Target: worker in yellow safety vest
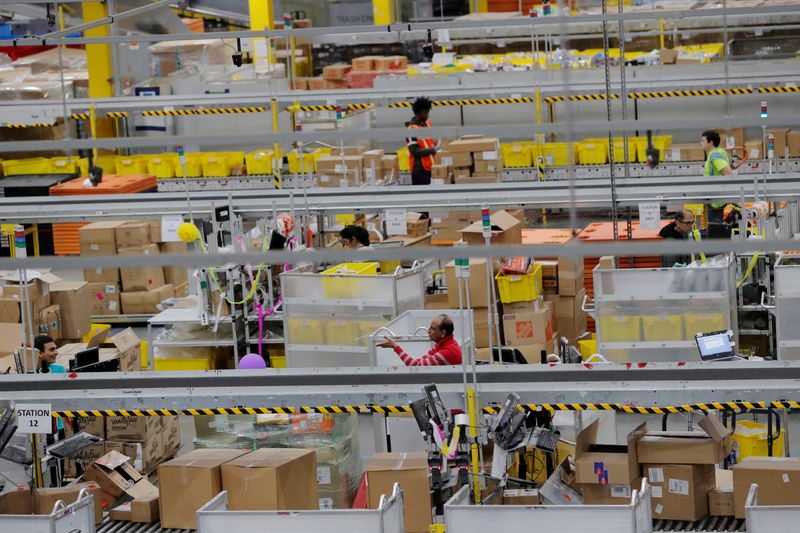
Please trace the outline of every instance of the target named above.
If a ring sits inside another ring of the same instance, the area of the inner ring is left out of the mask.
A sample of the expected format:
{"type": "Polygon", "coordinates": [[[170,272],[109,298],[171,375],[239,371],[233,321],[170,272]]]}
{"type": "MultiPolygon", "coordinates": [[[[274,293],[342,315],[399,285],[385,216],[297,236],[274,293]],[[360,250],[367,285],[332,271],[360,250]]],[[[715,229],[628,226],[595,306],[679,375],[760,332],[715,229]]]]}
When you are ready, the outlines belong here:
{"type": "MultiPolygon", "coordinates": [[[[708,130],[702,133],[700,144],[706,155],[706,160],[704,170],[704,176],[729,176],[733,174],[729,154],[722,148],[720,148],[721,139],[719,133],[713,130],[708,130]]],[[[711,203],[708,212],[708,222],[711,224],[722,224],[724,221],[724,210],[727,203],[711,203]]]]}
{"type": "MultiPolygon", "coordinates": [[[[419,137],[408,137],[406,141],[409,152],[409,166],[411,173],[413,185],[429,185],[431,181],[431,170],[434,163],[434,156],[440,147],[440,143],[432,139],[419,137]]],[[[411,106],[415,116],[405,124],[409,129],[430,128],[429,116],[433,103],[425,97],[418,97],[411,106]]]]}

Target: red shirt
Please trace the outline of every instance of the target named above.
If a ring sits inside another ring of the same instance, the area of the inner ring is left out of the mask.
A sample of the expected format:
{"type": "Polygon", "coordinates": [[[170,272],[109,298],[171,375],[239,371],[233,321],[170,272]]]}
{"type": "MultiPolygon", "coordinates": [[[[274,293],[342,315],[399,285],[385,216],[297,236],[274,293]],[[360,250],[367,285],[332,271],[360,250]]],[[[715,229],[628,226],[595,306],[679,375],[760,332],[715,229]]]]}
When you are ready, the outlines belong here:
{"type": "Polygon", "coordinates": [[[460,347],[451,334],[440,341],[425,355],[419,358],[414,358],[407,354],[399,345],[394,348],[395,353],[400,356],[403,362],[406,366],[431,366],[462,365],[462,352],[460,347]]]}

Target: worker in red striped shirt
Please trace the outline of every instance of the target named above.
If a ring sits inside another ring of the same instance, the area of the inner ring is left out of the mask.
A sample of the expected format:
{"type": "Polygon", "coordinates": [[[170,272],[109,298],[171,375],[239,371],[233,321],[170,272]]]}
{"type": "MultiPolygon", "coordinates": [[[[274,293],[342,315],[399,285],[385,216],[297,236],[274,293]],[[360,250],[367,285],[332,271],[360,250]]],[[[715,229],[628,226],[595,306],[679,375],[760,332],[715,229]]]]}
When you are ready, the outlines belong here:
{"type": "Polygon", "coordinates": [[[415,358],[406,353],[393,339],[385,336],[385,341],[377,345],[380,347],[393,349],[406,366],[435,366],[462,365],[462,352],[460,347],[453,336],[454,326],[452,319],[447,315],[441,314],[432,320],[428,329],[429,339],[436,344],[427,354],[419,358],[415,358]]]}

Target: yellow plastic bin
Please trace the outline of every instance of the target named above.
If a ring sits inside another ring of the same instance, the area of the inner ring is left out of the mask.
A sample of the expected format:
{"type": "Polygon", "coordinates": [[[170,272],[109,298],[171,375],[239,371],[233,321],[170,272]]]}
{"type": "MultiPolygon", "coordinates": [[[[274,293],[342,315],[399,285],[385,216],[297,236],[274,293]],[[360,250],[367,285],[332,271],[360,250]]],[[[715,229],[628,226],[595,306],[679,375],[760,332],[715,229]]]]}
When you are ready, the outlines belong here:
{"type": "Polygon", "coordinates": [[[141,366],[143,369],[150,368],[149,351],[149,342],[142,340],[140,343],[140,354],[141,366]]]}
{"type": "MultiPolygon", "coordinates": [[[[657,149],[662,155],[662,159],[665,151],[672,143],[672,136],[654,136],[652,139],[653,147],[657,149]]],[[[637,156],[639,161],[644,162],[647,160],[646,150],[647,150],[647,137],[636,138],[637,156]]]]}
{"type": "Polygon", "coordinates": [[[270,355],[269,357],[270,367],[273,368],[286,368],[286,355],[270,355]]]}
{"type": "MultiPolygon", "coordinates": [[[[767,425],[749,420],[745,420],[737,419],[735,430],[731,437],[733,442],[732,446],[736,454],[736,462],[739,463],[745,458],[751,456],[768,456],[768,438],[767,425]]],[[[773,443],[773,456],[780,457],[784,456],[784,444],[785,430],[783,427],[778,436],[773,443]]]]}
{"type": "Polygon", "coordinates": [[[287,157],[289,172],[293,174],[308,173],[314,173],[316,166],[316,159],[322,156],[315,157],[315,154],[309,153],[298,153],[293,151],[287,153],[287,157]]]}
{"type": "Polygon", "coordinates": [[[245,163],[248,175],[267,175],[273,173],[274,159],[274,152],[271,150],[259,150],[245,154],[245,163]]]}
{"type": "Polygon", "coordinates": [[[55,174],[65,174],[78,173],[80,170],[80,159],[77,157],[72,157],[66,156],[64,157],[54,157],[49,159],[49,172],[55,174]]]}
{"type": "Polygon", "coordinates": [[[509,303],[531,301],[536,300],[543,291],[542,268],[541,264],[535,263],[527,274],[509,274],[499,273],[495,276],[498,286],[500,299],[502,303],[509,303]]]}
{"type": "Polygon", "coordinates": [[[234,168],[244,166],[245,157],[244,152],[212,152],[205,155],[202,160],[202,174],[206,177],[226,177],[231,175],[234,168]]]}
{"type": "Polygon", "coordinates": [[[404,172],[410,172],[409,162],[409,151],[407,147],[403,147],[397,150],[398,162],[399,171],[404,172]]]}
{"type": "Polygon", "coordinates": [[[683,315],[647,315],[642,317],[643,321],[643,331],[644,333],[643,340],[647,342],[662,341],[679,341],[684,339],[683,326],[683,315]]]}
{"type": "Polygon", "coordinates": [[[178,358],[154,358],[154,371],[174,371],[197,370],[210,370],[214,369],[214,359],[211,355],[204,357],[178,358]]]}
{"type": "Polygon", "coordinates": [[[111,329],[111,324],[90,323],[90,331],[82,337],[81,341],[84,343],[88,343],[90,339],[100,332],[111,329]]]}
{"type": "MultiPolygon", "coordinates": [[[[624,138],[620,137],[616,137],[613,139],[614,143],[614,159],[616,163],[624,162],[625,148],[624,138]]],[[[636,138],[628,136],[628,162],[633,163],[638,161],[637,144],[636,138]]]]}
{"type": "MultiPolygon", "coordinates": [[[[116,161],[118,156],[114,154],[104,154],[93,158],[93,165],[102,169],[104,174],[116,174],[116,161]]],[[[81,176],[88,176],[89,158],[81,158],[79,161],[79,169],[81,176]]]]}
{"type": "Polygon", "coordinates": [[[134,155],[132,156],[120,156],[115,160],[116,173],[121,175],[130,174],[145,174],[148,172],[147,168],[148,156],[144,155],[134,155]]]}
{"type": "Polygon", "coordinates": [[[686,340],[694,340],[696,334],[710,332],[728,330],[728,325],[725,313],[688,313],[684,315],[686,335],[686,340]]]}
{"type": "Polygon", "coordinates": [[[531,167],[533,163],[533,152],[531,148],[531,143],[523,142],[515,142],[511,143],[502,143],[501,146],[504,166],[508,168],[518,168],[531,167]]]}
{"type": "Polygon", "coordinates": [[[641,331],[642,321],[640,316],[628,316],[602,315],[599,317],[601,337],[603,342],[636,342],[641,341],[641,331]]]}
{"type": "MultiPolygon", "coordinates": [[[[186,177],[189,178],[198,177],[202,176],[202,162],[204,157],[204,153],[185,153],[186,167],[186,177]]],[[[178,179],[183,177],[183,170],[180,163],[180,158],[175,159],[175,175],[178,179]]]]}
{"type": "Polygon", "coordinates": [[[361,336],[360,331],[360,322],[355,320],[343,319],[324,320],[324,327],[326,339],[328,345],[345,346],[350,346],[357,345],[361,336]]]}
{"type": "Polygon", "coordinates": [[[302,318],[290,318],[288,321],[288,338],[290,344],[311,345],[326,344],[322,321],[314,319],[302,318]]]}
{"type": "Polygon", "coordinates": [[[153,174],[158,178],[174,178],[176,175],[176,165],[179,166],[179,158],[177,153],[165,153],[161,154],[153,154],[148,156],[147,161],[147,166],[149,174],[153,174]]]}
{"type": "Polygon", "coordinates": [[[2,163],[3,172],[5,176],[39,174],[45,174],[49,173],[50,163],[49,158],[39,157],[33,158],[4,160],[2,163]]]}
{"type": "Polygon", "coordinates": [[[366,262],[364,263],[342,263],[323,272],[324,276],[322,280],[323,292],[325,298],[353,298],[358,296],[362,293],[359,289],[359,280],[354,277],[360,275],[377,275],[379,266],[379,262],[366,262]]]}
{"type": "Polygon", "coordinates": [[[553,143],[542,143],[541,156],[545,165],[548,166],[566,166],[574,163],[575,159],[574,154],[574,150],[572,156],[569,152],[569,147],[568,143],[557,142],[553,143]]]}
{"type": "Polygon", "coordinates": [[[608,140],[603,138],[590,138],[577,143],[578,155],[578,160],[581,165],[607,164],[609,160],[608,140]]]}
{"type": "Polygon", "coordinates": [[[593,354],[598,353],[597,347],[597,343],[595,334],[593,334],[591,339],[578,340],[578,347],[581,354],[584,359],[592,356],[593,354]]]}

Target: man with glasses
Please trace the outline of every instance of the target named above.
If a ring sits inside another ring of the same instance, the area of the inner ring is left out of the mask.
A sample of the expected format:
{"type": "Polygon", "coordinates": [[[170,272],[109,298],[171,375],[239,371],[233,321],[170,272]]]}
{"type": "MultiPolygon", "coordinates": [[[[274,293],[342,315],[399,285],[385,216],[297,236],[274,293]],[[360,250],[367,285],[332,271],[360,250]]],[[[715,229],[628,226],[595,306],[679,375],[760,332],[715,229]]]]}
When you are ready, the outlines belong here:
{"type": "MultiPolygon", "coordinates": [[[[688,240],[692,232],[695,222],[695,217],[694,212],[684,209],[677,212],[673,222],[663,227],[658,235],[664,239],[688,240]]],[[[676,265],[688,265],[691,261],[690,255],[664,255],[662,258],[662,267],[672,267],[676,265]]]]}
{"type": "Polygon", "coordinates": [[[448,315],[442,314],[432,320],[428,329],[428,334],[431,341],[435,343],[434,347],[421,357],[415,358],[406,353],[393,339],[386,337],[384,342],[380,343],[378,347],[393,349],[406,366],[431,366],[462,365],[462,350],[453,337],[454,327],[453,321],[448,315]]]}

